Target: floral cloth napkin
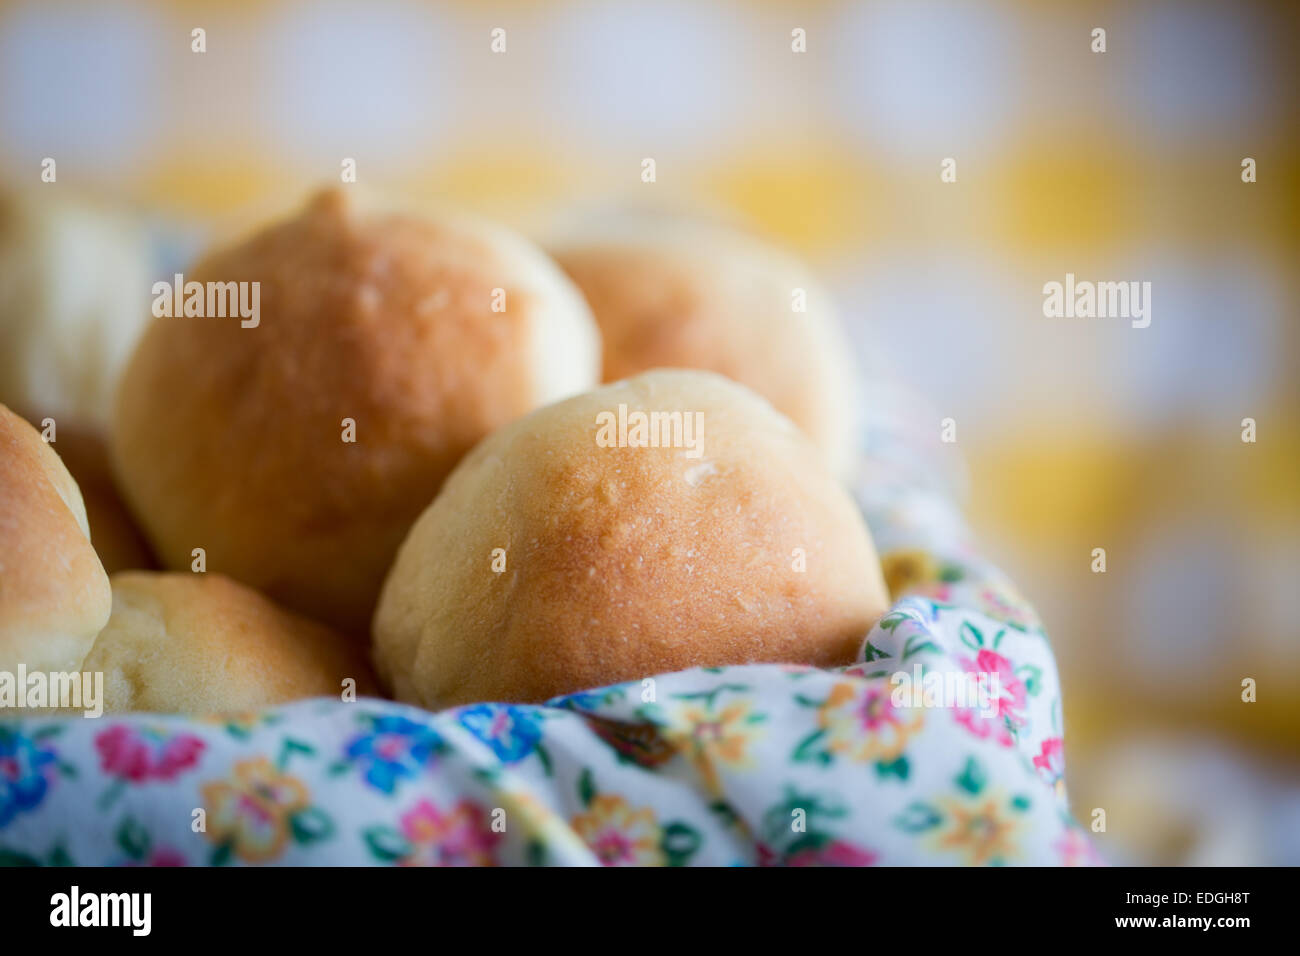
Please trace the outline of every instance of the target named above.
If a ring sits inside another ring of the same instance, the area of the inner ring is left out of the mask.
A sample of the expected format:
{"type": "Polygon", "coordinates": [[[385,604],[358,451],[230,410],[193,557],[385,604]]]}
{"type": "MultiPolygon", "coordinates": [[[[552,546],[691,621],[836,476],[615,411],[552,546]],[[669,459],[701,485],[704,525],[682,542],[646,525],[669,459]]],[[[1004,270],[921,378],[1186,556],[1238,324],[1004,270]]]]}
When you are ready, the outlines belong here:
{"type": "Polygon", "coordinates": [[[560,697],[541,707],[485,703],[434,713],[387,701],[309,700],[259,713],[200,719],[153,715],[0,718],[0,863],[101,865],[304,864],[487,865],[491,864],[642,865],[1088,864],[1098,862],[1085,833],[1069,814],[1063,780],[1060,692],[1051,648],[1035,616],[1000,573],[977,557],[952,498],[951,464],[921,446],[887,388],[876,386],[858,488],[896,604],[866,638],[855,665],[835,670],[766,665],[697,669],[560,697]],[[918,706],[893,675],[986,675],[991,697],[963,706],[918,706]]]}

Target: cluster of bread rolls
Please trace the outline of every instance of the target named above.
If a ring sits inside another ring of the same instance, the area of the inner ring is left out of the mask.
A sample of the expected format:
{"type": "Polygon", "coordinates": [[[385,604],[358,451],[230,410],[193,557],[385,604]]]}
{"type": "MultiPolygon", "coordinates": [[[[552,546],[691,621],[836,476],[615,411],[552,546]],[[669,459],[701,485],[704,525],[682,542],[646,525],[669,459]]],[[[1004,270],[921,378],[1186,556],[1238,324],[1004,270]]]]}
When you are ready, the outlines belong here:
{"type": "Polygon", "coordinates": [[[51,328],[0,281],[0,343],[23,342],[24,353],[0,371],[0,434],[0,667],[103,673],[107,709],[197,713],[244,710],[352,688],[434,708],[482,700],[525,702],[676,669],[763,661],[827,665],[847,664],[888,602],[875,551],[860,514],[838,480],[852,451],[852,379],[831,303],[799,265],[756,240],[719,227],[662,223],[575,238],[546,252],[511,231],[472,219],[371,208],[340,188],[319,193],[301,213],[201,259],[185,282],[258,285],[258,321],[219,316],[154,316],[137,336],[117,304],[85,309],[51,328]],[[97,519],[57,454],[65,436],[86,432],[109,449],[112,504],[124,500],[133,519],[112,538],[141,533],[149,548],[100,560],[97,519]],[[77,354],[62,377],[29,373],[41,350],[101,338],[114,342],[101,364],[77,354]],[[111,414],[104,413],[101,377],[112,379],[111,414]],[[130,361],[118,361],[122,335],[131,339],[130,361]],[[81,375],[96,379],[88,402],[81,375]]]}

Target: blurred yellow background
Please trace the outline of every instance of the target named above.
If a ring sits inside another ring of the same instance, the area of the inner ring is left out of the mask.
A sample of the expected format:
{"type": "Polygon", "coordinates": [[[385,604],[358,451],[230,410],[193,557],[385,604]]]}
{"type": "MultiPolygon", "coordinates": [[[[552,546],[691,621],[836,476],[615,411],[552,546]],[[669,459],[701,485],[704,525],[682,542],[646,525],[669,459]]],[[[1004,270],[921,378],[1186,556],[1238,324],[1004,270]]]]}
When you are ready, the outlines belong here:
{"type": "Polygon", "coordinates": [[[108,3],[36,1],[0,4],[0,171],[6,184],[38,183],[42,158],[57,157],[60,184],[127,202],[164,225],[167,240],[184,251],[299,201],[353,157],[364,185],[476,209],[533,232],[570,208],[653,203],[739,216],[808,257],[837,293],[866,371],[894,370],[958,425],[958,446],[969,463],[970,515],[985,546],[1036,604],[1056,645],[1064,687],[1071,792],[1078,817],[1108,808],[1102,852],[1132,862],[1300,862],[1300,137],[1296,7],[1235,3],[687,2],[108,3]],[[1121,319],[1045,319],[1041,287],[1069,272],[1088,279],[1151,281],[1152,326],[1137,330],[1121,319]],[[1258,703],[1240,701],[1242,678],[1258,680],[1258,703]],[[1258,421],[1258,443],[1240,441],[1244,417],[1258,421]],[[1091,572],[1094,547],[1107,548],[1108,572],[1091,572]],[[1258,182],[1241,181],[1242,158],[1256,159],[1258,182]],[[956,159],[957,182],[940,182],[941,161],[956,159]],[[640,181],[643,158],[656,159],[657,182],[640,181]],[[191,52],[192,29],[206,30],[206,53],[191,52]],[[1106,52],[1091,51],[1093,28],[1106,29],[1106,52]],[[1252,814],[1262,821],[1254,830],[1223,821],[1252,814]],[[492,52],[493,29],[505,29],[505,53],[492,52]],[[792,51],[793,30],[806,31],[806,53],[792,51]]]}

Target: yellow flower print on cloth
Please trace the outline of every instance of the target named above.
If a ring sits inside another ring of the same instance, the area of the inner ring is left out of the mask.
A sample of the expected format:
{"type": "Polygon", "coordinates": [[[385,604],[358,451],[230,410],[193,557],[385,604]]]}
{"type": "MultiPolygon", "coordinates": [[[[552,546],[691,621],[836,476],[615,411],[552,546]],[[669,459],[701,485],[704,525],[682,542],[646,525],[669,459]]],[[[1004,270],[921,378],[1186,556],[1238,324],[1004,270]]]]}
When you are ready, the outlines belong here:
{"type": "Polygon", "coordinates": [[[623,795],[597,791],[593,775],[588,768],[578,778],[578,795],[585,809],[572,818],[571,825],[573,831],[593,853],[599,863],[605,866],[655,866],[687,864],[700,848],[703,839],[697,829],[685,823],[673,821],[661,825],[653,808],[648,806],[632,806],[623,795]]]}
{"type": "Polygon", "coordinates": [[[1011,864],[1018,861],[1020,854],[1020,839],[1026,827],[1025,821],[1033,801],[1028,793],[1019,793],[1007,796],[1004,791],[990,786],[984,767],[975,757],[969,757],[955,780],[956,794],[939,796],[931,801],[914,801],[894,822],[895,826],[906,832],[925,837],[929,850],[956,857],[951,862],[974,866],[1011,864]]]}
{"type": "Polygon", "coordinates": [[[698,700],[678,705],[662,732],[665,739],[688,759],[700,775],[708,791],[715,795],[723,793],[720,768],[748,769],[755,767],[751,747],[764,733],[764,715],[754,712],[751,700],[735,700],[721,706],[716,705],[717,695],[730,689],[724,686],[698,700]]]}
{"type": "Polygon", "coordinates": [[[650,807],[632,808],[623,797],[612,794],[601,794],[593,798],[586,811],[574,817],[571,824],[573,829],[604,866],[641,865],[662,866],[667,861],[660,845],[662,834],[650,807]]]}
{"type": "Polygon", "coordinates": [[[1007,862],[1015,856],[1015,839],[1018,823],[994,796],[967,805],[948,799],[948,825],[938,836],[938,847],[942,850],[961,853],[965,864],[975,866],[1007,862]]]}
{"type": "Polygon", "coordinates": [[[923,711],[915,708],[902,708],[895,705],[891,687],[881,682],[865,685],[855,681],[836,684],[818,713],[818,725],[827,732],[826,748],[837,755],[844,755],[859,762],[876,762],[891,763],[902,755],[909,740],[923,725],[923,711]]]}
{"type": "Polygon", "coordinates": [[[909,741],[923,727],[924,715],[920,709],[899,707],[893,702],[890,684],[884,681],[845,680],[834,684],[825,700],[818,705],[816,731],[801,740],[793,755],[794,760],[831,764],[837,759],[873,765],[881,776],[894,776],[901,780],[907,780],[910,768],[905,752],[909,741]]]}
{"type": "Polygon", "coordinates": [[[206,822],[205,837],[217,846],[209,862],[216,864],[228,862],[232,856],[249,863],[263,863],[279,858],[290,842],[309,843],[324,838],[333,829],[329,819],[322,811],[311,807],[309,790],[301,781],[278,768],[266,757],[260,756],[235,763],[233,779],[205,784],[201,789],[206,822]]]}

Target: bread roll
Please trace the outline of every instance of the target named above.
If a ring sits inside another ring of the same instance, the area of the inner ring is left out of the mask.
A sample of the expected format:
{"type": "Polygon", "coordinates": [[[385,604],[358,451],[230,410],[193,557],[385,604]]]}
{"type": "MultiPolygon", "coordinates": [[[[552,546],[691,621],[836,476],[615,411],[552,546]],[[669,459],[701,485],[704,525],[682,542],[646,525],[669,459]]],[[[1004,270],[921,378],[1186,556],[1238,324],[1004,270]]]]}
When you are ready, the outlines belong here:
{"type": "Polygon", "coordinates": [[[784,661],[824,666],[848,664],[888,602],[874,547],[857,508],[795,426],[756,394],[718,375],[694,371],[655,371],[543,408],[493,434],[465,458],[407,536],[385,584],[374,622],[374,652],[378,675],[398,699],[434,708],[484,700],[536,702],[555,695],[694,666],[784,661]],[[643,447],[652,434],[637,429],[638,413],[681,413],[679,430],[658,429],[660,447],[643,447]],[[627,425],[625,445],[619,446],[619,418],[627,425]]]}
{"type": "Polygon", "coordinates": [[[599,337],[581,294],[534,246],[508,232],[474,222],[362,212],[337,189],[319,194],[302,214],[208,257],[185,276],[186,282],[260,282],[260,316],[254,328],[237,318],[157,318],[146,332],[119,391],[112,452],[121,485],[165,567],[189,569],[194,548],[205,548],[208,570],[228,574],[319,620],[364,636],[382,579],[404,534],[462,455],[485,435],[529,410],[591,386],[598,376],[599,337]]]}
{"type": "Polygon", "coordinates": [[[104,673],[104,710],[111,712],[141,711],[163,713],[210,714],[251,711],[307,697],[342,695],[344,680],[354,679],[358,696],[375,692],[368,663],[355,642],[317,623],[282,609],[255,591],[218,574],[125,572],[112,576],[112,614],[86,659],[82,670],[104,673]]]}
{"type": "Polygon", "coordinates": [[[62,672],[77,671],[108,616],[111,604],[109,581],[90,542],[85,512],[79,489],[57,455],[31,425],[0,404],[0,671],[16,674],[20,663],[29,671],[62,672]]]}
{"type": "Polygon", "coordinates": [[[131,217],[88,201],[65,198],[60,188],[48,187],[35,194],[0,195],[0,401],[37,423],[51,417],[57,422],[105,432],[119,375],[149,318],[150,252],[145,230],[131,217]]]}
{"type": "Polygon", "coordinates": [[[802,263],[756,238],[718,224],[644,215],[593,221],[553,244],[551,253],[584,292],[603,337],[603,381],[615,381],[655,367],[699,368],[718,372],[759,392],[810,436],[834,472],[843,478],[851,470],[856,429],[850,350],[832,301],[802,263]]]}
{"type": "Polygon", "coordinates": [[[0,195],[0,401],[42,430],[51,422],[47,435],[81,490],[92,537],[106,570],[153,566],[151,557],[112,481],[106,448],[109,413],[120,373],[148,319],[151,251],[145,231],[135,219],[121,212],[48,188],[38,193],[0,195]]]}

